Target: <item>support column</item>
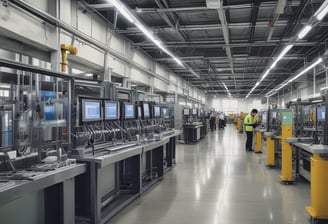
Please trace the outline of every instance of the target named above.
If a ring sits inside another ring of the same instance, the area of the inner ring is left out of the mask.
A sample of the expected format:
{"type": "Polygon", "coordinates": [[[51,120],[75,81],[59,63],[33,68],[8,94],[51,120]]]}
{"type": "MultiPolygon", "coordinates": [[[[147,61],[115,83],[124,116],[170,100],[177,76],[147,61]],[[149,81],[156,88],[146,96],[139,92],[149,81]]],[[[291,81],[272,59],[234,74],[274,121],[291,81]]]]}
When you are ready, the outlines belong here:
{"type": "Polygon", "coordinates": [[[314,66],[313,71],[313,97],[316,93],[316,69],[314,66]]]}
{"type": "Polygon", "coordinates": [[[104,55],[104,79],[102,80],[106,81],[110,81],[111,83],[112,70],[109,66],[109,54],[107,51],[104,55]]]}
{"type": "MultiPolygon", "coordinates": [[[[60,29],[57,25],[56,27],[55,38],[55,45],[57,48],[57,49],[50,52],[50,56],[51,70],[57,72],[61,71],[60,70],[61,57],[60,44],[60,29]]],[[[48,0],[48,7],[49,13],[58,19],[59,19],[60,15],[60,4],[58,0],[48,0]]]]}

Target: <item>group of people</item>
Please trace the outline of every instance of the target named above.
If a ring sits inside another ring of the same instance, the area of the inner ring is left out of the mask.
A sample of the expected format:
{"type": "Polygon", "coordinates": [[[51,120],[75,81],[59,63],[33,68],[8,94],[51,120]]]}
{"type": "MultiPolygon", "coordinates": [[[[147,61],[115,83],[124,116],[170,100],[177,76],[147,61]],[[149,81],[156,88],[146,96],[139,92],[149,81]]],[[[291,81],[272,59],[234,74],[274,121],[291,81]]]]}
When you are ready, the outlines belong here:
{"type": "MultiPolygon", "coordinates": [[[[252,110],[244,119],[244,128],[246,135],[247,138],[246,143],[246,151],[254,151],[252,147],[253,143],[253,136],[254,128],[255,128],[260,124],[253,118],[257,115],[258,111],[257,109],[252,109],[252,110]]],[[[226,117],[224,113],[222,112],[212,112],[210,115],[210,127],[211,131],[213,131],[217,129],[223,129],[226,125],[226,117]]]]}
{"type": "Polygon", "coordinates": [[[213,131],[217,129],[224,129],[224,128],[226,125],[226,117],[224,113],[222,112],[212,112],[210,115],[210,127],[211,131],[213,131]]]}

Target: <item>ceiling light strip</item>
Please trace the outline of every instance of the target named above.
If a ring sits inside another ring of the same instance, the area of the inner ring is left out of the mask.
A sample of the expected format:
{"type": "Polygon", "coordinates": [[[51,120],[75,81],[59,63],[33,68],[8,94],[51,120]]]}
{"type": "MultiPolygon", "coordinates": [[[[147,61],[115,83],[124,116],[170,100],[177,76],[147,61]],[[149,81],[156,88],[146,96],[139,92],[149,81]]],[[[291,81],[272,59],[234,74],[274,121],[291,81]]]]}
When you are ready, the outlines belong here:
{"type": "MultiPolygon", "coordinates": [[[[308,22],[308,24],[304,26],[302,30],[297,34],[297,39],[295,36],[294,41],[297,40],[303,39],[312,29],[314,25],[311,24],[313,24],[317,25],[318,24],[314,21],[316,20],[320,21],[327,15],[328,11],[328,0],[325,0],[325,1],[312,17],[310,19],[308,22]]],[[[277,64],[286,54],[293,46],[293,44],[288,44],[284,49],[277,58],[265,72],[260,80],[261,83],[268,75],[272,69],[274,69],[277,64]]],[[[253,88],[248,94],[246,97],[246,98],[253,92],[253,88]]],[[[292,80],[289,80],[289,82],[292,82],[292,80]]],[[[300,77],[302,75],[301,73],[300,77]]],[[[295,79],[297,78],[295,77],[294,77],[295,79]]],[[[270,90],[269,94],[271,92],[270,90]]]]}
{"type": "MultiPolygon", "coordinates": [[[[165,47],[163,45],[161,41],[148,29],[132,14],[128,8],[118,0],[110,0],[114,7],[118,10],[120,14],[126,18],[129,22],[134,24],[141,32],[159,48],[164,52],[174,59],[175,62],[179,65],[185,68],[187,67],[182,63],[180,59],[179,59],[171,52],[165,47]]],[[[189,69],[189,70],[192,74],[198,78],[200,78],[200,76],[190,68],[189,69]]]]}
{"type": "Polygon", "coordinates": [[[264,96],[269,97],[273,95],[278,91],[290,83],[294,81],[300,77],[305,74],[319,64],[324,60],[322,58],[318,58],[317,60],[307,67],[302,69],[302,71],[301,71],[295,76],[282,84],[277,88],[268,92],[268,93],[264,96]]]}

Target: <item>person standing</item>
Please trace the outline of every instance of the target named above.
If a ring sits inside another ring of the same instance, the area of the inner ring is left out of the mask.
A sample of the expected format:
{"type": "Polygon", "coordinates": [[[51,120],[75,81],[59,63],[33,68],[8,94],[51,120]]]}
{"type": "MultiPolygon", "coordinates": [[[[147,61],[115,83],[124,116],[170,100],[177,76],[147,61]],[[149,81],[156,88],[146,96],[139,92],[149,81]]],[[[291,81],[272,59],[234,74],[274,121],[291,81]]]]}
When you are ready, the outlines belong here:
{"type": "Polygon", "coordinates": [[[221,114],[220,112],[219,119],[219,127],[220,129],[224,129],[225,125],[225,116],[223,112],[221,114]]]}
{"type": "Polygon", "coordinates": [[[215,120],[215,116],[213,112],[211,112],[210,117],[210,128],[212,132],[214,130],[215,120]]]}
{"type": "Polygon", "coordinates": [[[253,151],[252,147],[253,143],[253,131],[254,129],[257,125],[257,123],[253,120],[255,115],[257,115],[258,111],[257,109],[252,109],[251,113],[250,113],[245,117],[244,121],[244,125],[247,139],[246,142],[246,151],[253,151]]]}
{"type": "Polygon", "coordinates": [[[219,130],[219,118],[218,114],[216,114],[215,119],[215,128],[213,129],[217,130],[215,129],[219,130]]]}

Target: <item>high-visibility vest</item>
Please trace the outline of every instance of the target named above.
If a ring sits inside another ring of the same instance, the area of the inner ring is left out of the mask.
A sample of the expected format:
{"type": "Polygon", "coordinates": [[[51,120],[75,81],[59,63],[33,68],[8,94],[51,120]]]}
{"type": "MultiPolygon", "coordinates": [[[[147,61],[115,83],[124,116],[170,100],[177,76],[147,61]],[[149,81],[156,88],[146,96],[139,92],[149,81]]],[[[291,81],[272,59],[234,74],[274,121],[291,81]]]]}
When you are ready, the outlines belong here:
{"type": "Polygon", "coordinates": [[[250,114],[249,114],[245,117],[244,121],[245,129],[246,132],[252,132],[254,128],[253,127],[253,116],[250,114]]]}

